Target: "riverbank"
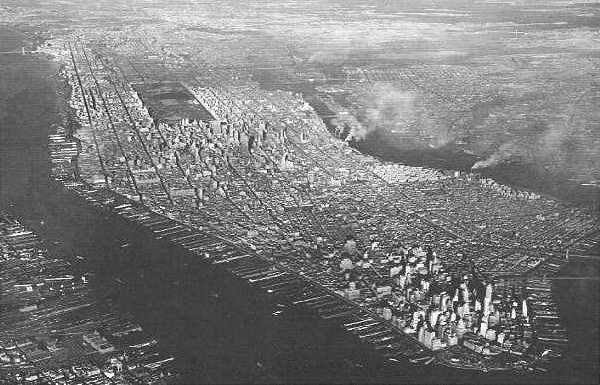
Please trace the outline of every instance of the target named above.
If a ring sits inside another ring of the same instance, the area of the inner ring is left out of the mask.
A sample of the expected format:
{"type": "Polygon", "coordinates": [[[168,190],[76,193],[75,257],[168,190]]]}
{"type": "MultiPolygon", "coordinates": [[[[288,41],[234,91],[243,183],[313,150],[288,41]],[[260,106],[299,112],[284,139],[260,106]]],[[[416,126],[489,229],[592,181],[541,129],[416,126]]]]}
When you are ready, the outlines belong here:
{"type": "Polygon", "coordinates": [[[491,178],[502,184],[529,191],[535,192],[581,208],[592,213],[597,213],[600,208],[600,187],[593,185],[584,185],[579,182],[570,180],[569,175],[554,173],[539,165],[515,162],[505,163],[479,170],[471,170],[471,168],[480,158],[473,154],[464,153],[451,148],[444,147],[437,149],[416,149],[411,151],[399,150],[392,135],[386,132],[375,131],[360,142],[355,143],[355,147],[361,152],[375,156],[385,161],[400,163],[410,165],[477,173],[485,177],[491,178]]]}
{"type": "MultiPolygon", "coordinates": [[[[509,162],[486,168],[473,171],[472,166],[483,157],[477,154],[465,152],[458,147],[449,145],[435,149],[428,147],[409,150],[400,142],[402,138],[382,129],[370,131],[362,140],[352,143],[351,145],[364,154],[376,157],[384,161],[412,166],[468,172],[476,172],[484,177],[491,178],[502,184],[544,195],[578,207],[589,212],[596,214],[600,208],[600,186],[591,184],[583,184],[579,181],[572,180],[570,175],[563,173],[552,172],[540,165],[518,162],[509,162]]],[[[280,89],[301,94],[325,123],[332,132],[337,128],[330,125],[331,117],[335,115],[320,99],[318,88],[327,83],[315,81],[311,83],[290,78],[289,74],[277,73],[278,76],[268,76],[257,69],[254,74],[254,79],[264,88],[270,90],[280,89]]]]}

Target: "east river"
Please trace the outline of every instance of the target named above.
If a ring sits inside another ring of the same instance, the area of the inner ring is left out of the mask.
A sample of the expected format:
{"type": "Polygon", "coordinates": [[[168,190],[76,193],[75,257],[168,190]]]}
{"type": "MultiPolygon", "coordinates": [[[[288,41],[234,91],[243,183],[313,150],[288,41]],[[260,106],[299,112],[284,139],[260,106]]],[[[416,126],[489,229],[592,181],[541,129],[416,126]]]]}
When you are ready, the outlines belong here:
{"type": "MultiPolygon", "coordinates": [[[[285,307],[279,316],[272,313],[283,308],[265,294],[248,288],[246,283],[193,258],[182,250],[153,239],[148,232],[93,207],[67,192],[49,178],[48,135],[53,133],[52,124],[63,124],[60,83],[55,80],[57,65],[40,56],[3,53],[0,57],[1,80],[0,163],[0,209],[13,215],[48,241],[48,248],[72,260],[77,268],[94,274],[93,282],[99,296],[109,296],[123,313],[132,314],[140,325],[159,340],[161,349],[174,356],[185,382],[493,382],[503,383],[553,379],[565,382],[598,382],[598,281],[558,281],[554,289],[569,332],[570,348],[568,356],[551,377],[522,378],[482,373],[463,373],[438,367],[416,367],[407,363],[393,366],[385,364],[371,351],[337,328],[297,308],[285,307]]],[[[24,38],[14,31],[0,29],[0,51],[20,50],[24,38]]],[[[572,261],[565,268],[565,275],[598,273],[598,261],[572,261]]]]}

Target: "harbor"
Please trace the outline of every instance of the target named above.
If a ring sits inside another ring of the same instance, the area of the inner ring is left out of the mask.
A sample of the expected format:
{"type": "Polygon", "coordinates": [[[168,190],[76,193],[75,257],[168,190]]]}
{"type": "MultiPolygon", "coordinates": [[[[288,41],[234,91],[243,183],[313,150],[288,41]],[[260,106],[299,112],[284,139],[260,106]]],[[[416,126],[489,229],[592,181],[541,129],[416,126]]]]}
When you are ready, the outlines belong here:
{"type": "Polygon", "coordinates": [[[70,263],[47,253],[47,249],[37,235],[4,213],[0,217],[0,244],[2,248],[2,332],[0,336],[0,377],[2,381],[29,383],[76,383],[82,381],[90,383],[107,380],[126,382],[142,381],[146,382],[175,381],[178,376],[170,367],[173,357],[161,356],[156,350],[157,341],[130,318],[119,317],[111,304],[95,300],[89,287],[89,273],[73,274],[70,263]]]}

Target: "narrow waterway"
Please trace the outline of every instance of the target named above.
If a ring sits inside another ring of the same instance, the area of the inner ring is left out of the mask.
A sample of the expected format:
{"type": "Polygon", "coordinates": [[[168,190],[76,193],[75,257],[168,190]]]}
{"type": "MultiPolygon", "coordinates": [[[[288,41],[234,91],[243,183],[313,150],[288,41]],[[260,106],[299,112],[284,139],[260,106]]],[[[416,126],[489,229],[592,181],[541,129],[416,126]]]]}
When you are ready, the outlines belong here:
{"type": "MultiPolygon", "coordinates": [[[[600,210],[600,187],[583,183],[570,179],[574,176],[564,173],[553,173],[540,164],[513,162],[500,164],[493,167],[477,170],[482,176],[492,178],[500,183],[545,194],[596,213],[600,210]]],[[[383,129],[372,130],[364,139],[351,144],[363,154],[377,157],[384,161],[398,163],[413,166],[464,171],[468,173],[477,161],[482,159],[481,155],[466,152],[456,146],[450,145],[434,149],[429,147],[417,146],[413,149],[407,149],[406,145],[402,143],[403,137],[383,129]]],[[[271,90],[279,89],[302,94],[327,125],[334,114],[319,98],[320,93],[316,88],[321,85],[335,84],[334,81],[314,82],[300,81],[292,77],[286,72],[278,72],[274,74],[270,71],[254,70],[253,74],[254,78],[261,86],[271,90]]],[[[329,68],[331,72],[336,68],[329,68]]],[[[333,132],[333,127],[329,127],[333,132]]]]}

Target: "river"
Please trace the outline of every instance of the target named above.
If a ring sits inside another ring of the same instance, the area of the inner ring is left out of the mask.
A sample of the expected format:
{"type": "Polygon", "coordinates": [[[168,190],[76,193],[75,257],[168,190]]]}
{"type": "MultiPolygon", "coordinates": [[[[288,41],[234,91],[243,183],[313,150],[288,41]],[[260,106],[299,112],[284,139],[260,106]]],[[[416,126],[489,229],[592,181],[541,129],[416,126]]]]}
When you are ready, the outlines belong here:
{"type": "MultiPolygon", "coordinates": [[[[279,317],[271,315],[277,304],[265,294],[248,288],[246,283],[193,258],[189,253],[156,240],[147,232],[91,206],[65,191],[50,179],[47,140],[52,124],[60,124],[63,120],[61,99],[57,91],[57,65],[40,56],[5,54],[0,56],[1,91],[0,96],[0,209],[15,216],[46,239],[51,250],[64,256],[81,255],[86,259],[76,267],[94,274],[93,282],[98,296],[109,296],[123,313],[130,313],[144,329],[159,338],[161,350],[175,356],[178,368],[183,375],[182,382],[449,382],[522,382],[531,378],[459,372],[441,368],[385,365],[373,352],[344,334],[335,325],[319,320],[302,309],[287,307],[279,317]]],[[[598,313],[590,311],[589,300],[598,305],[598,297],[589,297],[590,286],[571,288],[581,301],[570,301],[570,292],[564,289],[561,305],[573,325],[577,325],[575,314],[590,320],[588,331],[570,333],[577,337],[594,335],[591,324],[596,320],[596,337],[598,313]]],[[[590,371],[588,360],[576,367],[568,359],[564,380],[586,381],[597,376],[597,367],[590,371]]],[[[0,51],[18,50],[28,39],[10,30],[0,29],[0,51]]],[[[573,344],[574,351],[583,358],[588,348],[573,344]]]]}
{"type": "MultiPolygon", "coordinates": [[[[576,181],[567,172],[551,172],[541,164],[518,162],[508,162],[476,171],[481,175],[495,179],[499,183],[533,191],[550,196],[579,207],[584,210],[596,213],[600,212],[600,188],[596,185],[576,181]]],[[[361,141],[351,143],[361,153],[379,158],[383,161],[398,163],[412,166],[465,171],[470,173],[472,166],[482,157],[476,154],[465,152],[456,146],[448,145],[434,149],[422,146],[409,150],[401,142],[404,137],[381,128],[370,131],[361,141]]],[[[321,100],[321,92],[316,88],[320,86],[335,85],[336,80],[307,81],[296,77],[285,71],[269,71],[261,69],[253,69],[253,79],[263,87],[273,91],[279,89],[301,94],[328,125],[329,130],[335,130],[329,123],[331,116],[335,114],[321,100]]],[[[318,68],[333,73],[339,69],[336,65],[318,68]]]]}

